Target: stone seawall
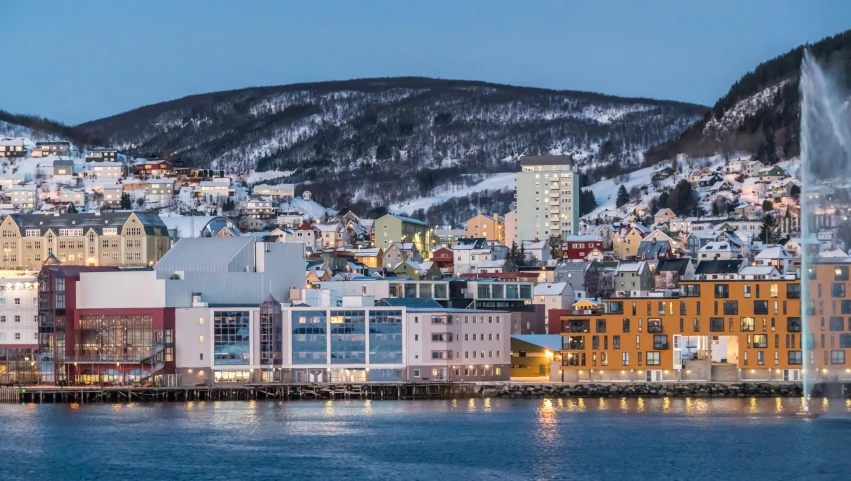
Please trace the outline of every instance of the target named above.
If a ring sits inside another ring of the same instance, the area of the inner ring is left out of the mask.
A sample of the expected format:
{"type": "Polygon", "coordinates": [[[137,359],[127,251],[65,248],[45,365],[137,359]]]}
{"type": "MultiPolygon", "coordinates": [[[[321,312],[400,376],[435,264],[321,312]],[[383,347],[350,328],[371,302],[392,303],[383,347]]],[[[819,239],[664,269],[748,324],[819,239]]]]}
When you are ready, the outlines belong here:
{"type": "Polygon", "coordinates": [[[794,397],[803,396],[803,388],[801,383],[752,383],[671,383],[573,384],[513,384],[481,386],[479,393],[482,397],[511,398],[540,398],[544,397],[567,398],[575,397],[579,398],[610,397],[614,398],[629,397],[794,397]]]}

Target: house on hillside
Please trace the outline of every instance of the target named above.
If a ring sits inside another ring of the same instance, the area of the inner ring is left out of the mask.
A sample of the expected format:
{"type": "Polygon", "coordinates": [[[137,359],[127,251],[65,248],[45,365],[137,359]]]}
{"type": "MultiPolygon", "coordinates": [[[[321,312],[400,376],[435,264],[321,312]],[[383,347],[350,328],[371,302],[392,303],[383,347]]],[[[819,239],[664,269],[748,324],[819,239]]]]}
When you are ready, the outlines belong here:
{"type": "Polygon", "coordinates": [[[760,182],[772,182],[781,180],[788,177],[785,171],[781,167],[774,165],[775,166],[766,167],[759,169],[758,173],[760,182]]]}
{"type": "Polygon", "coordinates": [[[615,289],[616,295],[626,297],[638,297],[647,295],[650,289],[652,280],[652,274],[649,265],[646,261],[636,261],[632,262],[622,262],[617,266],[615,280],[615,289]]]}
{"type": "Polygon", "coordinates": [[[659,225],[664,224],[677,217],[675,213],[671,209],[667,208],[662,208],[654,214],[654,220],[655,224],[659,225]]]}
{"type": "Polygon", "coordinates": [[[659,262],[654,272],[654,287],[659,290],[672,289],[678,289],[680,281],[694,280],[695,267],[689,258],[680,258],[678,259],[666,259],[659,262]]]}

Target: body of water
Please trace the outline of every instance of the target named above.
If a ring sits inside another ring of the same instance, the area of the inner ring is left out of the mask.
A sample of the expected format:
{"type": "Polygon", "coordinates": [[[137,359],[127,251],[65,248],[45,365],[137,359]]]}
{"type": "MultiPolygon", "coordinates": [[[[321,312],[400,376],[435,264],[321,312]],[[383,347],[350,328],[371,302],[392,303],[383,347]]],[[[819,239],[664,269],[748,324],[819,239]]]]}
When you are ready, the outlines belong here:
{"type": "Polygon", "coordinates": [[[167,480],[222,479],[386,479],[431,480],[466,479],[851,479],[851,405],[836,400],[816,407],[826,413],[812,421],[789,417],[801,407],[798,399],[734,399],[653,399],[380,401],[215,402],[178,404],[81,405],[0,405],[0,478],[36,480],[144,479],[167,480]]]}

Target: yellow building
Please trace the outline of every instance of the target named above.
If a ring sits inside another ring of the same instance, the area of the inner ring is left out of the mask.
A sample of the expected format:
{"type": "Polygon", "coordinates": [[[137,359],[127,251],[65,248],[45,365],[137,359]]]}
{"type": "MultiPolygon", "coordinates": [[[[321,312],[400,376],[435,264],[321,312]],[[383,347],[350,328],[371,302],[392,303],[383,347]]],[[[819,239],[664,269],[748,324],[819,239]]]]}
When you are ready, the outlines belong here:
{"type": "Polygon", "coordinates": [[[626,259],[636,256],[641,242],[644,236],[642,232],[635,226],[622,228],[615,236],[613,243],[613,254],[616,259],[626,259]]]}
{"type": "Polygon", "coordinates": [[[468,238],[484,238],[489,241],[496,241],[501,243],[505,243],[505,221],[503,217],[498,214],[494,213],[492,217],[481,214],[477,215],[466,221],[465,228],[465,236],[468,238]]]}
{"type": "Polygon", "coordinates": [[[2,269],[38,269],[52,256],[62,264],[75,265],[142,267],[151,265],[159,260],[171,246],[166,226],[157,214],[125,211],[72,214],[15,214],[6,216],[0,225],[3,252],[2,269]]]}

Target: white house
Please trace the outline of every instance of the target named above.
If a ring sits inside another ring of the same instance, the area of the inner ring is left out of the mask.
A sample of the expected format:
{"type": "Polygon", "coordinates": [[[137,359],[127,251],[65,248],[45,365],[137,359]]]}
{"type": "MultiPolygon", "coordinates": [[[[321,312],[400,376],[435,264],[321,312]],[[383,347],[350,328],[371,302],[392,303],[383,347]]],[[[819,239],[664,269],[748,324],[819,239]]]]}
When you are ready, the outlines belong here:
{"type": "Polygon", "coordinates": [[[175,183],[173,178],[165,178],[163,179],[151,179],[147,180],[146,194],[149,201],[161,201],[159,202],[169,201],[173,198],[174,192],[174,185],[175,183]]]}
{"type": "Polygon", "coordinates": [[[290,199],[294,198],[295,187],[294,184],[282,184],[276,185],[258,184],[253,187],[252,192],[255,195],[270,196],[274,199],[290,199]]]}
{"type": "Polygon", "coordinates": [[[106,184],[102,186],[103,194],[103,205],[106,207],[113,207],[120,206],[121,199],[123,194],[123,184],[106,184]]]}
{"type": "Polygon", "coordinates": [[[201,181],[195,190],[195,197],[210,197],[214,198],[221,197],[226,197],[230,195],[231,189],[229,181],[201,181]]]}
{"type": "Polygon", "coordinates": [[[452,248],[454,259],[455,274],[463,274],[476,272],[476,268],[480,262],[492,260],[490,246],[485,238],[460,238],[452,248]]]}
{"type": "Polygon", "coordinates": [[[698,259],[702,261],[705,260],[729,260],[741,257],[741,250],[730,242],[724,241],[714,241],[708,243],[698,250],[698,259]]]}
{"type": "Polygon", "coordinates": [[[85,189],[81,187],[72,187],[62,185],[60,192],[60,202],[64,204],[73,204],[78,207],[81,207],[85,205],[85,189]]]}
{"type": "Polygon", "coordinates": [[[566,282],[555,282],[551,283],[540,283],[534,287],[533,294],[533,304],[545,305],[545,318],[548,326],[549,324],[549,313],[551,309],[568,309],[576,302],[575,293],[570,283],[566,282]]]}
{"type": "Polygon", "coordinates": [[[774,266],[782,275],[794,270],[793,262],[795,258],[782,246],[777,245],[775,246],[771,246],[764,249],[754,257],[755,262],[760,266],[774,266]]]}
{"type": "Polygon", "coordinates": [[[13,185],[7,192],[7,194],[13,207],[31,209],[38,208],[38,199],[35,185],[29,184],[31,185],[13,185]]]}
{"type": "Polygon", "coordinates": [[[124,171],[124,167],[123,163],[119,162],[94,161],[87,164],[93,176],[99,179],[116,182],[119,179],[123,177],[124,171]]]}
{"type": "Polygon", "coordinates": [[[526,257],[526,263],[528,264],[536,262],[542,265],[547,265],[551,259],[549,242],[545,240],[543,241],[523,241],[523,246],[526,257]]]}

